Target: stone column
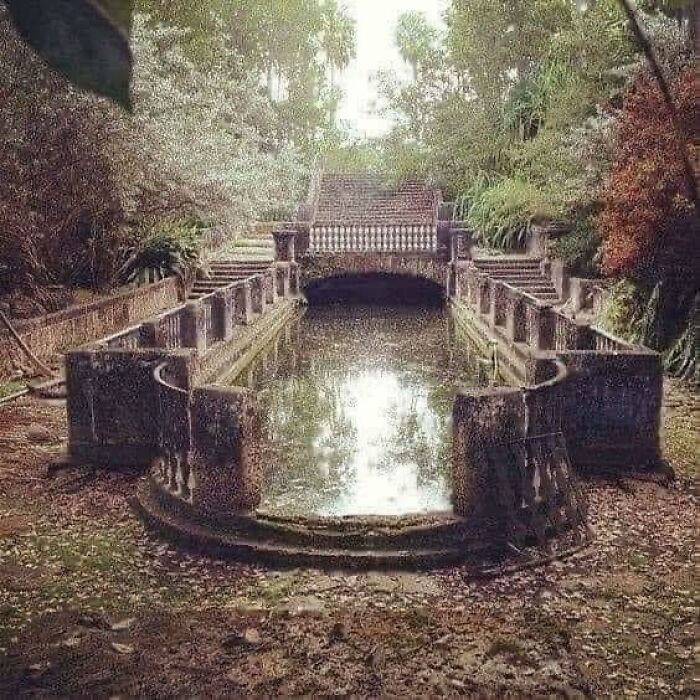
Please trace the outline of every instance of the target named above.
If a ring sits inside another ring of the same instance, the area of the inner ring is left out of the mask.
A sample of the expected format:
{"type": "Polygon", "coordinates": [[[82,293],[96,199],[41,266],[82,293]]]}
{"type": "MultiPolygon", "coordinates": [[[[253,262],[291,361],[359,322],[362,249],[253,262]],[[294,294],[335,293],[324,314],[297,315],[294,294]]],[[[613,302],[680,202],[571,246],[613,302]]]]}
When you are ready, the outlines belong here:
{"type": "Polygon", "coordinates": [[[532,349],[537,351],[546,350],[550,350],[554,348],[554,331],[553,314],[550,313],[551,309],[549,305],[540,303],[536,299],[528,300],[526,308],[528,319],[528,329],[529,333],[528,342],[532,349]]]}
{"type": "Polygon", "coordinates": [[[278,262],[295,262],[295,239],[297,234],[295,230],[286,226],[273,232],[273,236],[275,244],[275,260],[278,262]]]}
{"type": "Polygon", "coordinates": [[[223,289],[217,290],[215,294],[212,310],[214,317],[213,321],[216,334],[219,339],[228,340],[233,336],[234,316],[234,296],[232,287],[229,286],[223,289]]]}
{"type": "Polygon", "coordinates": [[[290,263],[277,263],[275,267],[276,274],[277,292],[278,296],[285,298],[290,296],[290,263]]]}
{"type": "Polygon", "coordinates": [[[291,295],[296,296],[300,294],[300,286],[299,267],[298,263],[294,262],[289,264],[289,277],[290,291],[291,295]]]}
{"type": "Polygon", "coordinates": [[[499,326],[505,326],[506,322],[506,286],[502,281],[496,280],[491,280],[491,295],[490,324],[492,327],[499,326]]]}
{"type": "Polygon", "coordinates": [[[256,275],[250,278],[251,291],[252,309],[253,313],[261,314],[265,312],[266,301],[265,284],[263,275],[256,275]]]}
{"type": "Polygon", "coordinates": [[[477,311],[479,315],[488,315],[490,311],[490,290],[489,277],[484,273],[476,272],[477,288],[477,311]]]}
{"type": "Polygon", "coordinates": [[[506,332],[508,339],[516,343],[525,341],[525,328],[526,324],[525,311],[525,307],[522,293],[511,287],[507,287],[505,291],[506,293],[506,318],[505,320],[506,332]]]}
{"type": "Polygon", "coordinates": [[[561,300],[566,301],[570,295],[570,279],[563,261],[559,259],[554,259],[549,263],[551,278],[553,283],[561,300]]]}
{"type": "Polygon", "coordinates": [[[262,472],[261,452],[260,447],[262,436],[262,418],[254,398],[247,391],[209,386],[195,388],[192,394],[191,415],[192,434],[191,467],[194,472],[195,487],[192,493],[192,504],[199,513],[219,515],[237,512],[247,512],[259,504],[262,472]]]}
{"type": "Polygon", "coordinates": [[[201,303],[197,301],[191,301],[186,304],[183,310],[181,323],[182,343],[183,347],[196,349],[198,353],[203,353],[206,349],[206,335],[204,309],[201,303]]]}
{"type": "Polygon", "coordinates": [[[140,332],[141,338],[141,346],[145,348],[160,348],[165,347],[166,344],[161,325],[156,319],[142,323],[140,332]]]}
{"type": "Polygon", "coordinates": [[[265,300],[266,304],[273,306],[277,299],[276,274],[274,267],[271,267],[263,273],[263,280],[265,300]]]}
{"type": "Polygon", "coordinates": [[[476,270],[470,263],[467,268],[466,277],[466,299],[469,306],[473,308],[477,307],[478,291],[476,274],[476,270]]]}
{"type": "Polygon", "coordinates": [[[310,223],[298,223],[296,226],[296,234],[294,246],[295,252],[294,251],[295,261],[297,255],[303,255],[307,253],[309,248],[310,230],[310,223]]]}
{"type": "Polygon", "coordinates": [[[247,325],[252,321],[252,307],[251,286],[246,280],[233,284],[234,306],[234,320],[236,324],[247,325]]]}

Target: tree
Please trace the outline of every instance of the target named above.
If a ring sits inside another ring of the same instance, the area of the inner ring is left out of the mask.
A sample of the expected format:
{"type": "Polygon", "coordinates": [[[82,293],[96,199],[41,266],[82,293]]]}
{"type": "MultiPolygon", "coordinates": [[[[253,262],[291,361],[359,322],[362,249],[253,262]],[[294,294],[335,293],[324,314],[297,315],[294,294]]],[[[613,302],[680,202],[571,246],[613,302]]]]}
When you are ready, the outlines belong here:
{"type": "Polygon", "coordinates": [[[424,14],[419,12],[410,12],[400,15],[395,32],[395,40],[401,56],[411,67],[414,81],[418,80],[420,69],[434,64],[438,51],[439,33],[427,20],[424,14]]]}

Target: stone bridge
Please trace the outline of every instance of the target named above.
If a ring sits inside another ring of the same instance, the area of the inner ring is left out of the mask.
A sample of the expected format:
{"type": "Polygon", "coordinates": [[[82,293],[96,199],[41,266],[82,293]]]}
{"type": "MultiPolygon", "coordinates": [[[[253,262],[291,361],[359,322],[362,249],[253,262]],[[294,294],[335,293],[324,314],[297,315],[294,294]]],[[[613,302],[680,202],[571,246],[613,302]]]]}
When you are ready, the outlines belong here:
{"type": "Polygon", "coordinates": [[[440,220],[442,204],[439,191],[417,181],[409,181],[395,187],[384,186],[378,178],[368,176],[324,175],[312,183],[307,203],[301,207],[297,219],[286,232],[277,232],[277,260],[298,261],[301,287],[308,288],[327,280],[391,275],[426,281],[439,286],[449,294],[451,261],[467,253],[468,237],[465,229],[449,220],[440,220]]]}

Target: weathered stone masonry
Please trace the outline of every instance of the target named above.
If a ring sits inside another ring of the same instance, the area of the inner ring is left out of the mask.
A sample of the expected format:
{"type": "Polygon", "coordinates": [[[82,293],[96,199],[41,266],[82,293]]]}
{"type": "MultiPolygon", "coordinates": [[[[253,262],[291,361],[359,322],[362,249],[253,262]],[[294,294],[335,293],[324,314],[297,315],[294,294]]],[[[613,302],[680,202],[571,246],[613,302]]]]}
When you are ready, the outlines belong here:
{"type": "Polygon", "coordinates": [[[206,381],[256,347],[256,339],[268,329],[283,325],[298,303],[296,297],[269,294],[257,315],[251,309],[252,290],[259,289],[258,301],[266,290],[265,278],[281,281],[280,288],[290,290],[293,267],[286,265],[232,284],[94,344],[67,353],[69,452],[73,458],[106,466],[126,464],[153,465],[152,477],[169,496],[182,499],[205,512],[220,509],[249,510],[259,502],[260,467],[257,446],[261,438],[258,408],[253,395],[244,388],[209,386],[206,381]]]}
{"type": "MultiPolygon", "coordinates": [[[[73,348],[115,332],[121,328],[128,327],[178,303],[181,292],[176,278],[170,278],[160,282],[143,286],[86,304],[78,305],[37,318],[17,321],[13,325],[28,347],[39,359],[46,361],[69,348],[73,348]]],[[[8,376],[16,369],[27,364],[21,351],[5,329],[0,328],[0,379],[8,376]]]]}

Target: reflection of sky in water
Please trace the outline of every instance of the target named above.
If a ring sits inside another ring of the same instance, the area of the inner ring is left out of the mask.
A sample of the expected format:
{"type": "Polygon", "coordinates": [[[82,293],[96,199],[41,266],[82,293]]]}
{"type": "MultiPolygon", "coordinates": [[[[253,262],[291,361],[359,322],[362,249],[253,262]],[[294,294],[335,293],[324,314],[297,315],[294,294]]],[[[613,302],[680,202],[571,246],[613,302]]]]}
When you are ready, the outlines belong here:
{"type": "Polygon", "coordinates": [[[396,373],[382,370],[369,370],[347,378],[340,393],[340,410],[354,428],[355,438],[351,460],[341,472],[342,488],[335,502],[327,504],[328,512],[323,514],[382,514],[449,509],[449,485],[444,475],[426,488],[419,480],[420,464],[409,454],[401,454],[401,426],[415,418],[418,422],[419,433],[426,438],[426,446],[434,458],[438,458],[438,447],[435,443],[440,431],[440,418],[430,409],[425,392],[396,373]]]}
{"type": "Polygon", "coordinates": [[[328,515],[392,515],[451,509],[450,418],[456,378],[464,379],[464,363],[453,354],[443,310],[381,309],[374,307],[311,308],[299,323],[299,338],[281,353],[276,369],[258,385],[268,409],[270,442],[267,482],[263,491],[262,508],[289,514],[328,515]]]}

